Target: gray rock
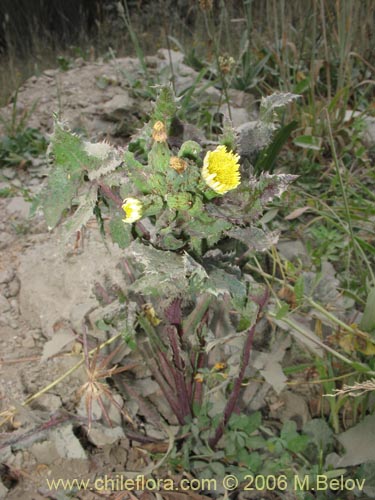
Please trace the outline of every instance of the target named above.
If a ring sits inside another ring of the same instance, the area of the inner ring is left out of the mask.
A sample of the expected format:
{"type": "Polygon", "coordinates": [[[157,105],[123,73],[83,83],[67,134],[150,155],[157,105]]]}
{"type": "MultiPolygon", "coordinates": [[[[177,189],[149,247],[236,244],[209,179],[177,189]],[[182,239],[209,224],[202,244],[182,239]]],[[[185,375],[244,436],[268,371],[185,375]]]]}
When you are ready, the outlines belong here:
{"type": "Polygon", "coordinates": [[[9,215],[15,215],[21,218],[26,219],[30,216],[29,215],[31,204],[30,202],[25,201],[23,197],[15,197],[10,199],[10,201],[6,207],[6,209],[9,215]]]}
{"type": "Polygon", "coordinates": [[[14,179],[16,176],[16,172],[14,168],[8,167],[6,168],[2,168],[1,171],[2,176],[3,176],[8,179],[14,179]]]}
{"type": "Polygon", "coordinates": [[[21,344],[22,346],[23,347],[28,349],[31,348],[35,347],[35,341],[32,336],[27,336],[27,337],[23,339],[21,344]]]}
{"type": "Polygon", "coordinates": [[[0,481],[0,500],[5,499],[6,496],[9,490],[5,487],[1,480],[0,481]]]}
{"type": "Polygon", "coordinates": [[[11,307],[7,299],[2,295],[0,295],[0,314],[3,314],[9,312],[11,309],[11,307]]]}
{"type": "Polygon", "coordinates": [[[93,425],[88,434],[88,438],[91,443],[100,448],[105,446],[110,445],[121,439],[125,437],[124,431],[121,427],[117,427],[109,428],[97,423],[93,425]]]}
{"type": "Polygon", "coordinates": [[[49,465],[52,464],[60,458],[59,452],[57,451],[55,443],[50,441],[45,441],[39,442],[33,444],[30,448],[30,452],[36,459],[38,463],[49,465]]]}
{"type": "Polygon", "coordinates": [[[14,279],[15,275],[15,273],[14,269],[6,269],[0,271],[0,284],[6,284],[10,282],[14,279]]]}
{"type": "Polygon", "coordinates": [[[230,119],[234,128],[237,128],[246,123],[248,123],[251,117],[248,111],[244,108],[239,108],[231,106],[231,118],[230,118],[229,113],[228,107],[226,104],[222,104],[219,110],[227,119],[230,119]]]}
{"type": "Polygon", "coordinates": [[[114,96],[111,100],[106,102],[103,106],[104,117],[108,120],[116,122],[121,121],[128,115],[129,111],[134,110],[135,102],[129,95],[125,90],[123,94],[114,96]]]}
{"type": "Polygon", "coordinates": [[[366,145],[369,149],[374,147],[375,145],[375,117],[370,117],[368,116],[363,118],[366,126],[363,136],[363,139],[366,145]]]}
{"type": "Polygon", "coordinates": [[[307,251],[304,245],[301,240],[285,240],[277,242],[277,248],[282,257],[286,258],[288,261],[293,262],[300,257],[305,263],[309,260],[307,251]]]}
{"type": "MultiPolygon", "coordinates": [[[[85,244],[82,253],[65,257],[63,253],[64,248],[55,235],[48,241],[26,250],[21,257],[18,274],[21,284],[19,298],[21,314],[26,318],[32,328],[42,328],[43,334],[47,339],[52,336],[54,323],[63,319],[69,319],[76,304],[86,304],[94,298],[93,289],[96,282],[103,283],[106,276],[115,284],[121,288],[126,285],[116,266],[123,255],[123,250],[108,241],[104,243],[96,229],[86,233],[85,244]]],[[[80,318],[75,314],[75,323],[80,324],[80,318]]],[[[80,312],[85,315],[85,309],[80,312]]]]}
{"type": "Polygon", "coordinates": [[[9,283],[7,292],[6,294],[7,298],[14,297],[18,295],[20,289],[20,285],[18,279],[15,279],[9,283]]]}
{"type": "Polygon", "coordinates": [[[37,407],[43,410],[50,411],[48,412],[53,413],[55,412],[62,406],[62,402],[60,397],[54,394],[45,393],[36,400],[35,405],[37,407]]]}
{"type": "Polygon", "coordinates": [[[1,250],[7,247],[14,241],[15,237],[12,235],[6,232],[1,232],[0,235],[0,250],[1,250]]]}
{"type": "Polygon", "coordinates": [[[87,459],[86,454],[79,441],[76,437],[73,432],[72,425],[68,425],[66,426],[57,428],[51,432],[50,436],[50,440],[54,443],[59,456],[65,459],[87,459]]]}

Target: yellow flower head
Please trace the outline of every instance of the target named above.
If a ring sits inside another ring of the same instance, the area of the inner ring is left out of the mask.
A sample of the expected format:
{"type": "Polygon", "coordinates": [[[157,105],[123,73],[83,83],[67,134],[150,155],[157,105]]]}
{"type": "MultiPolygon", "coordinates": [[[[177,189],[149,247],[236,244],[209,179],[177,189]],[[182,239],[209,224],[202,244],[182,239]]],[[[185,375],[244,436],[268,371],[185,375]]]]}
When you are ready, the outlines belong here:
{"type": "Polygon", "coordinates": [[[213,368],[213,369],[218,371],[222,370],[226,368],[226,364],[221,362],[216,362],[213,368]]]}
{"type": "Polygon", "coordinates": [[[126,217],[122,219],[125,223],[129,223],[130,224],[138,220],[142,217],[142,203],[138,200],[134,198],[128,198],[123,201],[122,209],[124,210],[126,217]]]}
{"type": "Polygon", "coordinates": [[[166,142],[167,138],[167,135],[166,128],[163,122],[159,121],[158,121],[154,124],[152,132],[152,138],[153,138],[155,142],[166,142]]]}
{"type": "Polygon", "coordinates": [[[211,189],[220,194],[224,194],[230,190],[235,189],[240,183],[239,161],[240,157],[232,152],[228,152],[225,146],[222,145],[217,147],[215,151],[209,151],[204,158],[202,173],[202,177],[211,189]]]}

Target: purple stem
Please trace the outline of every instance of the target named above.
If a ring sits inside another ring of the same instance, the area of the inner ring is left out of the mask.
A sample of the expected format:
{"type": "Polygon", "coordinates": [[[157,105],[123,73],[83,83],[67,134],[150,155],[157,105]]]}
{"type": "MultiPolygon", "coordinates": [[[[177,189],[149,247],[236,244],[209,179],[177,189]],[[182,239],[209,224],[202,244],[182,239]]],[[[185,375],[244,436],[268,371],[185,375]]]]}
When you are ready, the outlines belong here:
{"type": "Polygon", "coordinates": [[[244,348],[244,352],[242,357],[239,374],[235,382],[230,396],[224,410],[224,415],[213,436],[209,440],[209,444],[212,449],[214,449],[224,433],[224,430],[236,406],[239,396],[245,373],[247,367],[250,359],[250,355],[255,331],[257,325],[259,321],[260,315],[264,307],[268,300],[269,294],[268,289],[259,301],[253,298],[254,302],[258,302],[259,307],[257,317],[255,323],[248,331],[247,337],[244,348]]]}
{"type": "Polygon", "coordinates": [[[170,325],[167,329],[167,333],[170,340],[173,353],[174,362],[176,367],[175,374],[176,388],[178,393],[178,397],[182,413],[185,417],[191,415],[191,411],[189,401],[188,391],[186,385],[184,375],[184,369],[183,362],[180,355],[176,327],[170,325]]]}

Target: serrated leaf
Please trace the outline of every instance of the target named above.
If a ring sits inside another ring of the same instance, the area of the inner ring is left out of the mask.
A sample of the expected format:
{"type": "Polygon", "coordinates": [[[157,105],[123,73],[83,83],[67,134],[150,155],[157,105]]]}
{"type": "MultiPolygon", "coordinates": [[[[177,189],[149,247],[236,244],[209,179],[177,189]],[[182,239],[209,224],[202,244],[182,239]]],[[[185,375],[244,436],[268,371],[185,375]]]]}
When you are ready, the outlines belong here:
{"type": "Polygon", "coordinates": [[[298,176],[290,174],[271,174],[267,173],[263,173],[258,177],[252,177],[250,180],[250,185],[254,191],[254,195],[257,196],[262,206],[264,206],[268,203],[272,201],[276,197],[280,198],[287,189],[292,182],[298,178],[298,176]]]}
{"type": "Polygon", "coordinates": [[[172,88],[169,86],[165,86],[161,88],[158,98],[156,102],[154,111],[152,114],[151,122],[161,121],[167,124],[167,130],[170,125],[171,121],[177,110],[176,102],[172,88]]]}
{"type": "Polygon", "coordinates": [[[70,207],[72,200],[76,193],[80,183],[80,179],[75,176],[70,176],[68,175],[64,166],[56,165],[48,178],[48,184],[42,196],[42,205],[45,219],[49,229],[54,228],[59,221],[64,210],[70,207]]]}
{"type": "Polygon", "coordinates": [[[259,228],[253,227],[241,228],[237,227],[230,230],[225,233],[230,237],[236,239],[247,245],[251,250],[261,251],[261,252],[266,250],[277,243],[279,236],[279,232],[275,231],[266,233],[266,232],[259,228]]]}
{"type": "Polygon", "coordinates": [[[113,242],[118,244],[120,248],[127,248],[130,244],[132,240],[131,229],[131,225],[124,223],[121,216],[117,216],[112,218],[109,225],[111,235],[113,242]]]}
{"type": "Polygon", "coordinates": [[[81,229],[88,221],[93,215],[94,208],[96,204],[97,200],[97,191],[95,188],[91,188],[86,194],[80,196],[78,200],[79,204],[77,209],[73,216],[70,217],[68,221],[64,223],[65,239],[67,239],[73,234],[81,229]]]}
{"type": "Polygon", "coordinates": [[[135,240],[130,247],[130,252],[139,266],[140,263],[143,268],[142,276],[132,284],[131,289],[137,292],[149,295],[160,295],[161,289],[164,295],[172,296],[187,290],[188,284],[183,257],[173,252],[158,250],[150,246],[144,245],[135,240]]]}
{"type": "Polygon", "coordinates": [[[56,226],[60,219],[64,210],[70,207],[73,198],[76,194],[83,177],[84,172],[100,164],[99,160],[89,157],[84,148],[82,139],[72,133],[63,127],[62,123],[55,121],[54,132],[52,135],[48,153],[54,159],[54,167],[49,176],[47,186],[42,196],[42,203],[44,215],[48,226],[51,229],[56,226]]]}
{"type": "Polygon", "coordinates": [[[285,106],[291,102],[299,98],[300,96],[296,94],[290,93],[275,93],[267,97],[263,97],[261,101],[260,110],[260,119],[265,122],[269,122],[274,120],[276,110],[285,106]]]}
{"type": "Polygon", "coordinates": [[[95,165],[90,165],[90,169],[88,173],[89,180],[95,180],[114,171],[118,167],[119,167],[122,161],[122,156],[119,150],[105,142],[99,143],[91,143],[86,141],[83,144],[84,151],[88,154],[90,159],[93,159],[95,165]],[[98,167],[97,161],[100,162],[98,167]]]}

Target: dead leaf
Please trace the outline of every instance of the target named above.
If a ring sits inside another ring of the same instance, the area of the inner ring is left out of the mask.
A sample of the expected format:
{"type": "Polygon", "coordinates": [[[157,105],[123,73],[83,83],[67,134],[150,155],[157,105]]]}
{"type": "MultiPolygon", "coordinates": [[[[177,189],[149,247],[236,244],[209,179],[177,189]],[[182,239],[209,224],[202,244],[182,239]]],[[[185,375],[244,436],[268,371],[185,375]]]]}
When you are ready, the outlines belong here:
{"type": "Polygon", "coordinates": [[[43,353],[41,358],[41,362],[45,361],[49,358],[57,354],[68,344],[74,341],[76,337],[71,329],[66,329],[60,332],[53,335],[52,339],[46,342],[43,348],[43,353]]]}
{"type": "Polygon", "coordinates": [[[347,431],[340,434],[336,437],[345,449],[345,454],[337,460],[336,467],[343,467],[359,465],[371,461],[375,461],[375,435],[374,431],[375,425],[375,415],[368,415],[358,424],[347,431]]]}
{"type": "Polygon", "coordinates": [[[292,212],[283,218],[286,220],[293,220],[297,218],[311,208],[307,206],[304,207],[300,207],[292,211],[292,212]]]}

